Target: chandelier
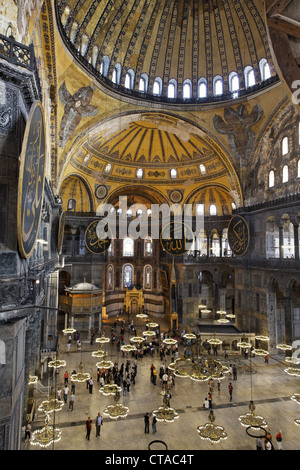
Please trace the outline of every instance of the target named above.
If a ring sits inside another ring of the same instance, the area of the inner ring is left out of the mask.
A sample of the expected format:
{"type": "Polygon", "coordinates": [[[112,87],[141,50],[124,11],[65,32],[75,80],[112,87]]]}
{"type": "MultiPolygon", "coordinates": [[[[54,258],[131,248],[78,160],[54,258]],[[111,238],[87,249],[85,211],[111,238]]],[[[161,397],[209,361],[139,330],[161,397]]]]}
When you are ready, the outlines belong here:
{"type": "Polygon", "coordinates": [[[157,421],[168,423],[175,422],[173,421],[179,417],[179,416],[177,412],[172,408],[164,404],[156,410],[155,410],[151,413],[156,417],[157,421]]]}
{"type": "Polygon", "coordinates": [[[102,334],[100,338],[96,338],[95,342],[98,343],[104,344],[110,341],[110,339],[104,336],[106,335],[102,334]]]}
{"type": "Polygon", "coordinates": [[[76,332],[76,329],[72,328],[73,327],[69,327],[64,329],[61,331],[65,334],[72,334],[76,332]]]}
{"type": "Polygon", "coordinates": [[[61,360],[58,358],[58,354],[57,352],[57,356],[55,360],[51,361],[48,363],[48,367],[50,367],[56,369],[61,368],[59,367],[64,367],[66,366],[66,362],[65,360],[61,360]]]}
{"type": "Polygon", "coordinates": [[[45,426],[42,428],[33,432],[32,435],[31,444],[36,445],[38,445],[42,447],[47,447],[55,442],[58,442],[61,438],[61,430],[58,428],[56,428],[49,426],[49,416],[50,415],[46,414],[45,419],[45,426]]]}
{"type": "Polygon", "coordinates": [[[220,442],[221,439],[226,439],[227,435],[225,431],[223,426],[217,425],[214,424],[215,418],[213,410],[210,410],[209,417],[209,422],[197,427],[197,430],[201,439],[206,440],[208,440],[213,444],[220,442]]]}
{"type": "Polygon", "coordinates": [[[251,411],[247,413],[238,417],[243,427],[266,427],[267,425],[266,421],[265,420],[262,416],[259,416],[254,413],[255,409],[255,407],[253,402],[251,399],[249,406],[249,410],[251,411]]]}
{"type": "Polygon", "coordinates": [[[83,372],[83,365],[81,361],[79,367],[79,372],[74,374],[71,374],[71,380],[77,382],[81,382],[79,383],[85,382],[91,378],[91,375],[88,373],[83,372]]]}
{"type": "Polygon", "coordinates": [[[114,396],[115,400],[115,404],[111,405],[107,405],[105,409],[103,410],[103,414],[110,417],[112,419],[124,418],[128,415],[129,409],[129,408],[119,403],[120,396],[120,392],[116,391],[114,396]]]}
{"type": "Polygon", "coordinates": [[[131,352],[136,351],[136,347],[135,346],[130,344],[125,344],[127,345],[123,345],[120,347],[121,351],[126,352],[131,352]]]}
{"type": "Polygon", "coordinates": [[[216,333],[214,333],[212,338],[208,339],[207,342],[212,345],[218,345],[222,344],[222,341],[220,339],[216,338],[216,333]]]}
{"type": "Polygon", "coordinates": [[[43,412],[47,414],[51,413],[55,411],[60,411],[62,408],[64,404],[64,402],[55,398],[53,398],[51,399],[45,400],[39,405],[38,410],[43,412]]]}
{"type": "MultiPolygon", "coordinates": [[[[255,348],[253,351],[254,354],[255,352],[255,355],[262,356],[266,356],[264,355],[268,354],[268,351],[260,347],[259,348],[255,348]]],[[[266,342],[270,340],[270,338],[268,336],[258,335],[254,338],[259,342],[266,342]]]]}
{"type": "Polygon", "coordinates": [[[229,318],[225,318],[226,314],[226,311],[222,310],[218,310],[217,312],[220,316],[221,317],[217,320],[219,324],[220,323],[225,324],[230,322],[231,321],[227,319],[229,318]]]}
{"type": "Polygon", "coordinates": [[[105,352],[104,359],[96,364],[97,368],[104,369],[109,369],[114,366],[113,362],[106,359],[107,355],[105,352]]]}
{"type": "Polygon", "coordinates": [[[99,392],[106,396],[115,396],[116,394],[121,392],[122,388],[113,382],[110,383],[105,385],[99,389],[99,392]]]}
{"type": "Polygon", "coordinates": [[[251,345],[248,341],[247,343],[245,336],[243,336],[240,342],[237,343],[237,346],[243,348],[247,348],[251,347],[251,345]]]}
{"type": "Polygon", "coordinates": [[[38,381],[38,377],[36,376],[31,376],[30,374],[29,379],[29,385],[36,384],[38,381]]]}
{"type": "Polygon", "coordinates": [[[169,345],[173,345],[177,344],[177,340],[176,340],[172,338],[165,338],[163,341],[164,344],[169,345]]]}
{"type": "Polygon", "coordinates": [[[277,343],[276,348],[280,349],[284,351],[287,351],[292,350],[292,346],[285,343],[280,343],[282,344],[278,344],[277,343]]]}
{"type": "Polygon", "coordinates": [[[104,357],[106,353],[101,348],[101,346],[99,346],[97,351],[93,351],[92,353],[92,357],[96,357],[100,359],[100,358],[104,357]]]}

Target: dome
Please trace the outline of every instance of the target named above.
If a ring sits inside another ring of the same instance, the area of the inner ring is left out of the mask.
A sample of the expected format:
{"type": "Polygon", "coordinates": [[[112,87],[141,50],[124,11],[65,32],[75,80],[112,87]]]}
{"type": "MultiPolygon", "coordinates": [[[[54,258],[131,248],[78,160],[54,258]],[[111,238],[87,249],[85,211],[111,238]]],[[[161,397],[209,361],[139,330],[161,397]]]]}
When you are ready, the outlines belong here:
{"type": "Polygon", "coordinates": [[[79,177],[74,175],[68,177],[64,180],[60,189],[60,197],[62,198],[63,206],[63,211],[87,212],[91,211],[92,204],[90,195],[86,183],[79,177]]]}
{"type": "Polygon", "coordinates": [[[73,286],[73,287],[68,288],[64,289],[69,292],[76,293],[80,293],[84,292],[86,293],[95,292],[99,292],[102,290],[90,283],[84,281],[73,286]]]}
{"type": "Polygon", "coordinates": [[[231,99],[238,88],[240,95],[252,92],[254,87],[267,85],[273,78],[277,78],[267,37],[264,7],[262,0],[245,1],[213,0],[178,0],[173,2],[169,0],[140,2],[133,0],[115,3],[107,0],[99,2],[88,0],[81,2],[74,0],[64,1],[55,1],[58,23],[63,40],[74,57],[105,87],[123,94],[149,100],[180,100],[186,102],[198,100],[231,99]]]}

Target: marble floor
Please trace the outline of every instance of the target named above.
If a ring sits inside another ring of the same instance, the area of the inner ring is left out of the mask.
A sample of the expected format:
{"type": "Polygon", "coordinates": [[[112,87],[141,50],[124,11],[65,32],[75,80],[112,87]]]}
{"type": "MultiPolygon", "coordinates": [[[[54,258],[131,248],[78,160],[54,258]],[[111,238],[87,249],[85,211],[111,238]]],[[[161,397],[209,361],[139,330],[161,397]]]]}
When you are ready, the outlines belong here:
{"type": "MultiPolygon", "coordinates": [[[[300,428],[294,422],[300,415],[300,405],[291,399],[291,395],[299,391],[299,378],[288,375],[285,371],[288,365],[284,360],[285,354],[276,350],[270,352],[269,363],[265,363],[264,357],[259,356],[245,360],[240,354],[232,356],[225,360],[223,356],[218,356],[225,366],[235,362],[238,372],[236,381],[226,376],[218,390],[216,383],[212,395],[212,401],[216,424],[224,427],[228,438],[215,444],[201,439],[196,428],[208,422],[208,411],[202,406],[208,393],[208,382],[199,383],[187,378],[176,377],[175,384],[171,390],[171,405],[180,416],[172,423],[157,422],[157,432],[153,435],[151,424],[149,434],[144,432],[144,415],[162,406],[161,384],[159,378],[155,386],[150,379],[150,368],[153,363],[158,371],[162,363],[159,353],[138,359],[136,380],[124,397],[121,391],[120,402],[129,408],[128,416],[114,420],[105,416],[100,436],[96,438],[95,425],[95,418],[98,412],[102,414],[105,407],[114,403],[114,399],[99,392],[100,387],[97,381],[96,359],[90,354],[99,347],[95,342],[91,344],[89,338],[82,338],[82,350],[77,352],[76,341],[72,342],[69,352],[67,348],[67,336],[61,335],[59,359],[65,359],[67,365],[56,374],[56,386],[63,388],[65,369],[70,373],[74,370],[78,371],[81,361],[84,370],[92,375],[94,381],[93,394],[89,393],[85,383],[76,383],[74,410],[70,411],[67,404],[51,418],[50,423],[61,429],[61,439],[46,449],[53,450],[152,451],[182,451],[217,450],[243,451],[256,450],[256,439],[248,435],[245,428],[240,424],[238,416],[249,412],[249,401],[253,400],[256,408],[255,413],[264,417],[270,429],[275,450],[279,449],[275,437],[280,428],[283,437],[282,446],[283,450],[300,450],[300,428]],[[90,440],[86,439],[85,423],[89,415],[93,422],[90,440]],[[232,402],[230,400],[228,390],[229,381],[233,386],[232,402]]],[[[108,342],[104,347],[108,354],[108,359],[121,365],[127,358],[108,342]]],[[[37,411],[32,426],[32,431],[44,427],[44,414],[37,411]]],[[[23,437],[23,450],[40,450],[40,446],[35,446],[23,437]]],[[[48,397],[36,389],[35,394],[38,405],[48,397]]],[[[104,326],[106,336],[110,337],[111,325],[107,322],[104,326]]],[[[126,325],[125,342],[132,334],[126,325]]],[[[179,356],[183,355],[183,346],[179,346],[179,356]]],[[[118,339],[120,329],[116,328],[116,336],[118,339]]],[[[166,365],[172,361],[167,357],[166,365]]],[[[47,383],[53,383],[52,377],[47,383]]]]}

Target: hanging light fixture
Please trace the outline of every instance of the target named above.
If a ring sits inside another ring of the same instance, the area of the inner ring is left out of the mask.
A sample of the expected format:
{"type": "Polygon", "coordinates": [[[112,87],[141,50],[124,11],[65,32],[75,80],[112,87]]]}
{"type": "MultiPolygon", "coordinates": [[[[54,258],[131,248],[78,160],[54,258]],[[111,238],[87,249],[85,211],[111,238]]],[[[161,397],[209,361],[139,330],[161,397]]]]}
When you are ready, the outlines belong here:
{"type": "Polygon", "coordinates": [[[56,369],[60,368],[61,367],[65,367],[66,365],[66,361],[64,360],[60,360],[59,358],[59,354],[57,353],[56,359],[48,363],[48,367],[50,367],[56,369]]]}
{"type": "Polygon", "coordinates": [[[45,400],[39,405],[38,410],[43,412],[47,414],[51,413],[55,411],[60,411],[62,408],[64,404],[64,402],[55,398],[50,398],[47,400],[45,400]]]}
{"type": "Polygon", "coordinates": [[[132,345],[128,343],[128,344],[124,345],[123,344],[120,348],[120,350],[127,353],[130,352],[136,351],[136,346],[132,345]]]}
{"type": "Polygon", "coordinates": [[[41,447],[45,448],[49,446],[55,442],[58,442],[61,438],[62,431],[58,428],[54,428],[49,425],[49,419],[50,419],[48,414],[46,414],[45,417],[45,426],[42,428],[37,430],[32,433],[31,442],[31,444],[35,445],[39,445],[41,447]]]}
{"type": "Polygon", "coordinates": [[[165,338],[163,341],[164,344],[169,345],[173,345],[177,344],[177,340],[176,340],[172,338],[165,338]]]}
{"type": "Polygon", "coordinates": [[[99,389],[99,392],[106,396],[115,396],[116,394],[121,392],[122,388],[116,384],[112,381],[108,384],[105,384],[104,386],[99,389]]]}
{"type": "Polygon", "coordinates": [[[216,338],[216,333],[213,333],[213,337],[207,340],[208,343],[212,345],[218,345],[222,344],[222,341],[220,339],[216,338]]]}
{"type": "Polygon", "coordinates": [[[215,418],[213,410],[210,410],[209,417],[209,422],[197,427],[197,430],[201,439],[205,440],[209,440],[212,444],[218,443],[221,440],[227,439],[227,435],[223,426],[217,425],[214,424],[215,418]]]}
{"type": "Polygon", "coordinates": [[[76,332],[76,331],[77,330],[72,327],[68,327],[64,329],[61,331],[65,334],[72,334],[76,332]]]}
{"type": "Polygon", "coordinates": [[[36,376],[31,376],[30,374],[29,379],[29,385],[32,385],[37,383],[38,381],[38,377],[36,376]]]}
{"type": "Polygon", "coordinates": [[[179,414],[172,408],[166,405],[162,405],[162,406],[152,412],[152,414],[156,417],[157,421],[168,423],[174,422],[174,420],[178,418],[179,414]]]}
{"type": "Polygon", "coordinates": [[[237,343],[237,346],[243,348],[247,348],[251,347],[251,344],[245,340],[247,339],[245,337],[244,334],[240,342],[237,343]]]}
{"type": "Polygon", "coordinates": [[[119,418],[124,418],[128,415],[129,409],[129,408],[119,403],[120,396],[120,392],[116,391],[114,395],[115,403],[112,405],[107,405],[103,411],[104,415],[116,420],[119,418]]]}
{"type": "Polygon", "coordinates": [[[71,381],[80,382],[80,383],[85,382],[91,378],[91,375],[88,373],[83,372],[83,365],[81,361],[79,367],[79,372],[74,374],[71,374],[71,381]]]}
{"type": "Polygon", "coordinates": [[[262,416],[259,416],[254,413],[255,409],[255,407],[253,401],[251,400],[249,406],[249,410],[251,411],[247,413],[238,417],[239,421],[241,422],[242,426],[247,427],[251,426],[252,427],[266,427],[267,425],[266,421],[265,420],[262,416]]]}
{"type": "Polygon", "coordinates": [[[113,362],[106,359],[107,358],[107,354],[106,352],[102,360],[102,361],[96,363],[97,368],[104,369],[109,369],[114,366],[113,362]]]}

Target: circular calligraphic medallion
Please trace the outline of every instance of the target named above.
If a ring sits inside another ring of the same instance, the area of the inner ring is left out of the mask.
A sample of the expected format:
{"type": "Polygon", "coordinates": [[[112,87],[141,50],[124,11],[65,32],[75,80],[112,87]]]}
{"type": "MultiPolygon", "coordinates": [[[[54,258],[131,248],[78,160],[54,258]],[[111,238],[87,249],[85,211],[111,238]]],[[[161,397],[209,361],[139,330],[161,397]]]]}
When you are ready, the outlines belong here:
{"type": "Polygon", "coordinates": [[[32,107],[26,125],[21,153],[18,190],[18,216],[17,220],[18,230],[18,242],[21,255],[26,258],[30,257],[34,249],[38,235],[41,217],[44,191],[46,146],[45,132],[44,113],[42,105],[40,101],[36,101],[32,107]]]}
{"type": "Polygon", "coordinates": [[[190,250],[194,239],[193,233],[191,228],[186,224],[182,222],[178,221],[171,221],[164,226],[161,232],[160,237],[160,241],[162,248],[170,254],[175,255],[181,255],[185,253],[190,250]]]}
{"type": "Polygon", "coordinates": [[[62,250],[63,241],[65,224],[65,212],[63,211],[60,216],[59,222],[58,235],[58,254],[61,254],[62,250]]]}
{"type": "Polygon", "coordinates": [[[250,238],[250,232],[249,227],[246,221],[243,217],[239,215],[234,215],[231,219],[228,226],[228,241],[231,249],[234,255],[239,256],[243,256],[247,251],[249,246],[250,238]]]}
{"type": "Polygon", "coordinates": [[[105,252],[109,248],[111,241],[111,232],[107,223],[97,220],[95,220],[88,226],[85,232],[85,244],[87,248],[91,253],[96,254],[101,254],[105,252]]]}
{"type": "Polygon", "coordinates": [[[108,190],[106,186],[104,185],[98,185],[95,190],[95,195],[97,199],[102,199],[106,197],[108,190]]]}

